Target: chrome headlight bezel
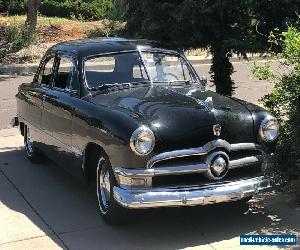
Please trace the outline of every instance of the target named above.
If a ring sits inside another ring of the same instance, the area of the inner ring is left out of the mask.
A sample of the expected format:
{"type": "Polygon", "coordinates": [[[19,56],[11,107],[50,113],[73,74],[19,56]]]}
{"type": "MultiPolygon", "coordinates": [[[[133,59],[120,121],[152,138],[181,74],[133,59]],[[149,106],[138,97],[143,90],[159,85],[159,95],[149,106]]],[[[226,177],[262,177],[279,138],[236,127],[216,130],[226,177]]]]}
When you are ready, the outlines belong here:
{"type": "Polygon", "coordinates": [[[138,155],[140,156],[144,156],[149,154],[153,151],[155,144],[155,137],[153,132],[152,131],[152,130],[145,126],[142,126],[138,128],[132,133],[132,135],[130,139],[130,146],[133,152],[138,155]],[[143,148],[142,144],[141,146],[141,141],[143,141],[143,139],[145,144],[146,143],[148,142],[145,142],[145,139],[147,139],[149,144],[146,148],[143,148]]]}
{"type": "Polygon", "coordinates": [[[271,116],[267,116],[261,123],[260,125],[259,132],[260,139],[264,142],[266,142],[266,143],[275,141],[278,138],[279,134],[279,124],[276,118],[275,118],[271,116]],[[273,129],[270,128],[273,126],[273,129]],[[273,135],[272,133],[273,131],[273,135]]]}

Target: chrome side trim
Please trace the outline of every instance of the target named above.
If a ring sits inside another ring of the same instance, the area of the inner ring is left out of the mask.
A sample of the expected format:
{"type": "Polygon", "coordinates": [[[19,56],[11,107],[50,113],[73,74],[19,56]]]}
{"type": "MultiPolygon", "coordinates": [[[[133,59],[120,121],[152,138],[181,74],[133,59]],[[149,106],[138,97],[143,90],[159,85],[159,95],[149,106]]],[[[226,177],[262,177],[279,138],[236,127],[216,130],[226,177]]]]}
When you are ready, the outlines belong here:
{"type": "Polygon", "coordinates": [[[217,148],[223,148],[229,151],[248,150],[258,150],[262,151],[261,146],[258,145],[253,143],[248,143],[230,144],[226,141],[221,139],[209,142],[208,143],[201,147],[188,149],[178,150],[167,152],[166,152],[156,155],[150,159],[147,163],[146,168],[151,169],[155,163],[166,160],[196,155],[205,155],[210,151],[217,148]]]}
{"type": "Polygon", "coordinates": [[[283,181],[273,178],[266,178],[264,176],[243,180],[236,181],[234,182],[213,184],[201,186],[195,186],[187,188],[167,188],[135,189],[129,189],[115,186],[113,190],[115,199],[121,206],[133,209],[178,206],[189,206],[202,205],[239,200],[243,198],[248,197],[259,192],[268,190],[275,186],[281,185],[283,181]]]}

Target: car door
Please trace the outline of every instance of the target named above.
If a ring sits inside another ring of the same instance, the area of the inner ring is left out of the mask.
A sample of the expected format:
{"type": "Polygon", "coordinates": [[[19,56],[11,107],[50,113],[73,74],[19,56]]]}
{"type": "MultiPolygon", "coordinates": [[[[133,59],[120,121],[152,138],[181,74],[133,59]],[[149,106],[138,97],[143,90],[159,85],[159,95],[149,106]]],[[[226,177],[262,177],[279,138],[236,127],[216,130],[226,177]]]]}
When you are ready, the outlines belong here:
{"type": "Polygon", "coordinates": [[[45,142],[49,156],[61,165],[68,168],[72,167],[75,152],[72,147],[72,129],[74,106],[78,99],[79,94],[77,86],[78,81],[76,60],[73,57],[64,55],[57,54],[52,85],[45,91],[44,96],[42,116],[41,126],[43,130],[48,136],[45,142]]]}
{"type": "Polygon", "coordinates": [[[18,106],[19,114],[25,122],[27,126],[29,126],[31,132],[31,136],[34,141],[38,143],[43,141],[43,135],[41,131],[41,121],[43,106],[43,96],[44,92],[43,90],[44,86],[51,84],[51,80],[53,76],[54,59],[54,55],[47,55],[42,61],[33,80],[32,84],[22,86],[18,94],[18,106]]]}

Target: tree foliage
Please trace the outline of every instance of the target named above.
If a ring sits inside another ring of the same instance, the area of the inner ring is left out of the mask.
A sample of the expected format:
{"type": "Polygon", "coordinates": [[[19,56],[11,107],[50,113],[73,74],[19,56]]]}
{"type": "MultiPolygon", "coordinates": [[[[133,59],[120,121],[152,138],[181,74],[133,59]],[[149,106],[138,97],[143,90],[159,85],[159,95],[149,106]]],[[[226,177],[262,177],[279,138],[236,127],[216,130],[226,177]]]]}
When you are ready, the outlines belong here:
{"type": "MultiPolygon", "coordinates": [[[[47,16],[54,16],[70,18],[74,18],[88,20],[96,20],[106,18],[112,18],[117,19],[121,17],[125,11],[123,1],[125,0],[40,0],[41,4],[40,13],[47,16]]],[[[8,1],[4,0],[0,0],[0,13],[6,13],[11,15],[20,14],[26,14],[28,9],[33,4],[27,4],[32,2],[32,0],[12,0],[8,1]]]]}
{"type": "Polygon", "coordinates": [[[0,0],[0,12],[2,13],[6,13],[12,15],[21,14],[25,14],[27,10],[27,6],[28,0],[8,0],[10,1],[4,0],[0,0]]]}
{"type": "Polygon", "coordinates": [[[113,13],[114,5],[113,0],[43,0],[41,7],[41,14],[48,16],[53,16],[66,17],[68,18],[73,17],[78,19],[89,20],[95,20],[100,19],[107,18],[111,17],[112,11],[113,13]]]}
{"type": "Polygon", "coordinates": [[[264,65],[260,66],[255,63],[253,69],[253,73],[257,78],[273,81],[275,86],[271,93],[265,96],[262,100],[264,104],[277,118],[280,124],[281,134],[279,142],[278,153],[281,165],[282,165],[286,168],[294,170],[293,173],[300,172],[300,128],[299,124],[300,118],[300,41],[300,29],[293,26],[291,26],[276,39],[272,39],[273,43],[282,48],[282,52],[277,54],[278,59],[281,59],[280,63],[284,73],[280,72],[274,72],[270,66],[272,62],[268,62],[264,65]]]}
{"type": "Polygon", "coordinates": [[[266,50],[267,42],[267,37],[263,34],[267,34],[276,27],[281,28],[287,19],[294,19],[296,16],[295,10],[299,9],[300,5],[299,0],[226,0],[145,0],[141,1],[135,0],[127,0],[128,5],[127,20],[127,35],[157,40],[165,47],[186,49],[203,47],[209,49],[213,57],[211,70],[214,83],[215,83],[217,92],[227,95],[232,95],[234,88],[234,83],[231,78],[233,71],[233,67],[229,60],[234,52],[235,53],[245,56],[247,52],[258,52],[266,50]]]}

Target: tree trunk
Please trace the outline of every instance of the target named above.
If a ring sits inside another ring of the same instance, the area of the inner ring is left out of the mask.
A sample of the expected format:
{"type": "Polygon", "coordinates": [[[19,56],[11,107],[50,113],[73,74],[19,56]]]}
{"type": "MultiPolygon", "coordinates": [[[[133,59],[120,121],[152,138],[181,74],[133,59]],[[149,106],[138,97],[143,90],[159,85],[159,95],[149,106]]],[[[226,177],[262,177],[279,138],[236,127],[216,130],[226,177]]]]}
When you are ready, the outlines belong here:
{"type": "Polygon", "coordinates": [[[234,72],[233,67],[233,66],[230,61],[230,59],[227,55],[227,51],[223,48],[221,43],[215,42],[211,47],[211,52],[213,57],[212,60],[212,65],[210,71],[212,75],[213,81],[216,87],[216,92],[220,94],[225,95],[231,96],[234,92],[234,83],[231,78],[232,73],[234,72]]]}
{"type": "Polygon", "coordinates": [[[30,30],[30,31],[34,32],[36,30],[37,22],[38,11],[40,4],[41,0],[28,0],[28,9],[27,13],[26,26],[27,24],[30,30]]]}

